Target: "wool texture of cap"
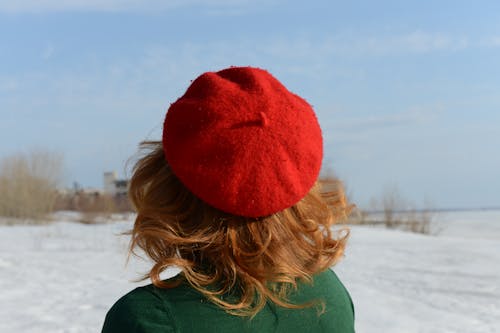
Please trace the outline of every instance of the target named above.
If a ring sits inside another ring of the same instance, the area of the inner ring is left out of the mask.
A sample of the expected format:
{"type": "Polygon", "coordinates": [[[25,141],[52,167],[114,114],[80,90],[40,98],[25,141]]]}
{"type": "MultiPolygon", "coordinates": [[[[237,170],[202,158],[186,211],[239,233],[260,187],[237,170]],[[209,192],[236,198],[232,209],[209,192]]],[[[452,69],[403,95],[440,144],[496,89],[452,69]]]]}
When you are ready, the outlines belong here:
{"type": "Polygon", "coordinates": [[[220,71],[204,73],[193,81],[183,96],[171,105],[166,115],[163,130],[163,147],[167,161],[172,171],[191,192],[206,203],[222,211],[243,217],[261,217],[276,213],[292,206],[302,199],[311,189],[318,177],[322,160],[323,151],[321,130],[313,109],[304,99],[292,93],[266,70],[250,67],[231,67],[220,71]]]}

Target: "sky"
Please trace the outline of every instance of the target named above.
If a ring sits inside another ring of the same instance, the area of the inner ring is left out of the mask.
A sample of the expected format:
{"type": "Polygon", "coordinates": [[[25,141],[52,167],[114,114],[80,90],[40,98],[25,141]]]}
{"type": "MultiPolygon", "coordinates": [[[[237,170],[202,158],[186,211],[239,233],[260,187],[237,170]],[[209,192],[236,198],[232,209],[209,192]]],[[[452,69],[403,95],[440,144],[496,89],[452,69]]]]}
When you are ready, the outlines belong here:
{"type": "Polygon", "coordinates": [[[191,80],[203,72],[219,70],[232,65],[266,68],[291,90],[305,98],[316,110],[323,132],[325,153],[322,170],[326,174],[334,173],[343,180],[352,201],[362,208],[367,208],[389,190],[397,188],[402,197],[417,207],[430,205],[434,208],[476,208],[500,205],[500,1],[389,1],[179,0],[175,1],[97,0],[58,1],[54,0],[0,0],[0,158],[35,149],[55,151],[64,155],[66,187],[77,181],[83,187],[102,187],[103,171],[115,170],[123,177],[128,176],[126,164],[136,152],[140,140],[160,140],[163,120],[168,106],[184,93],[191,80]]]}

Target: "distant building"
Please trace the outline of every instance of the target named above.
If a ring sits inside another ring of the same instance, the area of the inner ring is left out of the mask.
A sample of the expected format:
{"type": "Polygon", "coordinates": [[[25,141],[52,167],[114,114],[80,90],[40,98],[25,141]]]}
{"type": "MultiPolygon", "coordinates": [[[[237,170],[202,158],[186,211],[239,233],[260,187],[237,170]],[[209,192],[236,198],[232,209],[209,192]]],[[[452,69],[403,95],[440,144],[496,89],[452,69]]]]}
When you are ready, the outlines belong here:
{"type": "Polygon", "coordinates": [[[105,172],[103,176],[104,193],[116,196],[127,195],[129,181],[125,179],[118,179],[116,171],[110,172],[105,172]]]}

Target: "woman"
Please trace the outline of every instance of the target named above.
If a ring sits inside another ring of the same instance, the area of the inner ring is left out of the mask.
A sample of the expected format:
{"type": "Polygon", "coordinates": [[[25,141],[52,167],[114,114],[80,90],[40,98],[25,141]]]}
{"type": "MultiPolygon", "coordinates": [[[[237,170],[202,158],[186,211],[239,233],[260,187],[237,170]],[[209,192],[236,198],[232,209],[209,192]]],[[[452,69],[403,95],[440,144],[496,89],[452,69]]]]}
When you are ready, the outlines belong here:
{"type": "Polygon", "coordinates": [[[102,333],[222,332],[354,332],[354,312],[350,297],[343,285],[329,268],[342,257],[348,233],[332,232],[332,226],[349,212],[340,183],[333,182],[329,194],[321,193],[318,178],[323,153],[321,131],[313,110],[305,100],[289,91],[266,70],[248,67],[231,67],[221,71],[204,73],[193,82],[183,96],[170,106],[165,119],[162,142],[143,142],[145,154],[136,164],[130,186],[129,195],[137,211],[137,217],[132,231],[131,250],[140,247],[155,263],[148,275],[153,284],[132,291],[116,302],[106,316],[102,333]],[[182,273],[163,281],[159,274],[169,267],[179,267],[182,273]]]}

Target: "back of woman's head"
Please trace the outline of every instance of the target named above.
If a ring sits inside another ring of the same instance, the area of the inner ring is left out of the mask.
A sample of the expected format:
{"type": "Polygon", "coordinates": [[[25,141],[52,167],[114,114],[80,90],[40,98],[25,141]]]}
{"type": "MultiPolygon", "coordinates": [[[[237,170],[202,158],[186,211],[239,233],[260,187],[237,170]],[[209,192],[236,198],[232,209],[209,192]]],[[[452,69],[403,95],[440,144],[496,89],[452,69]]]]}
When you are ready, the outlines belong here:
{"type": "Polygon", "coordinates": [[[205,73],[192,83],[186,94],[171,106],[165,120],[163,141],[142,143],[143,156],[136,162],[128,193],[138,213],[132,233],[131,250],[139,246],[155,263],[148,275],[156,287],[169,288],[185,282],[227,311],[239,315],[254,315],[269,301],[288,308],[299,308],[309,304],[291,304],[286,297],[299,281],[311,281],[313,275],[329,268],[342,257],[348,232],[331,230],[333,225],[347,216],[349,209],[340,181],[331,180],[325,193],[317,180],[322,156],[321,132],[312,108],[301,98],[291,93],[267,72],[252,68],[231,68],[215,73],[205,73]],[[159,273],[172,266],[182,269],[182,279],[162,281],[159,273]]]}
{"type": "Polygon", "coordinates": [[[187,282],[223,308],[235,314],[252,315],[259,311],[268,300],[285,307],[296,307],[286,301],[287,292],[300,280],[308,281],[315,274],[329,268],[342,257],[347,235],[345,229],[335,232],[331,227],[337,222],[345,218],[349,211],[340,182],[332,179],[329,184],[330,192],[321,192],[321,185],[317,182],[304,198],[291,207],[271,215],[258,218],[242,217],[223,212],[206,204],[191,193],[174,175],[165,159],[161,142],[146,142],[141,146],[147,153],[136,164],[130,186],[129,195],[137,211],[137,217],[132,233],[131,248],[140,247],[156,263],[148,274],[155,286],[166,288],[175,286],[161,280],[159,273],[172,266],[180,268],[187,282]],[[235,291],[239,298],[236,302],[225,301],[219,296],[235,291]]]}

